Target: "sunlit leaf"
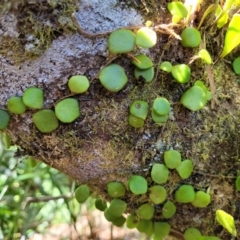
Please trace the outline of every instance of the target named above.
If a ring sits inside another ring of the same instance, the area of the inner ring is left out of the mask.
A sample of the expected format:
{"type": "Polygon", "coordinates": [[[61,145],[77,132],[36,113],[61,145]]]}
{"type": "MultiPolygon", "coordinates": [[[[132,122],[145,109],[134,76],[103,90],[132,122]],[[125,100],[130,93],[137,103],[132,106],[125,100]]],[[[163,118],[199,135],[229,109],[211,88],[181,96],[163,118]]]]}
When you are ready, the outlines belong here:
{"type": "Polygon", "coordinates": [[[232,235],[237,236],[237,235],[234,219],[231,215],[222,210],[217,210],[216,213],[216,219],[218,222],[220,224],[232,234],[232,235]]]}
{"type": "Polygon", "coordinates": [[[236,47],[240,44],[240,24],[239,26],[240,18],[240,14],[234,14],[232,19],[229,25],[225,36],[224,47],[222,52],[220,56],[220,58],[221,58],[225,57],[228,54],[236,47]]]}
{"type": "Polygon", "coordinates": [[[228,21],[229,17],[227,12],[222,10],[221,6],[219,5],[218,5],[216,10],[215,15],[217,19],[217,26],[218,28],[222,28],[228,21]]]}

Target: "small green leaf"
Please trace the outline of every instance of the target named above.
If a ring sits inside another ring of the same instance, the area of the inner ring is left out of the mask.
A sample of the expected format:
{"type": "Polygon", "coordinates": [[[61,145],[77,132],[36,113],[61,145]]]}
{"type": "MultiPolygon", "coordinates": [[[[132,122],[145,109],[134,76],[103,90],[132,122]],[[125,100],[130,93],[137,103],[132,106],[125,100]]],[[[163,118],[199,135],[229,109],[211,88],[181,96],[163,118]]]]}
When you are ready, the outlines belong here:
{"type": "Polygon", "coordinates": [[[226,56],[228,54],[235,48],[240,44],[240,24],[239,26],[240,18],[240,14],[234,14],[229,24],[225,37],[223,50],[220,56],[220,58],[222,58],[226,56]]]}
{"type": "Polygon", "coordinates": [[[164,160],[166,165],[169,169],[173,169],[179,167],[181,163],[181,155],[178,151],[174,150],[169,150],[164,152],[164,160]]]}
{"type": "Polygon", "coordinates": [[[137,175],[132,175],[129,180],[128,183],[129,188],[132,193],[137,195],[141,194],[145,194],[147,192],[148,186],[146,179],[141,176],[137,175]]]}
{"type": "Polygon", "coordinates": [[[138,206],[137,213],[141,219],[144,219],[149,220],[153,217],[154,213],[155,209],[154,211],[154,206],[149,203],[144,203],[146,204],[142,204],[139,208],[138,206]]]}
{"type": "Polygon", "coordinates": [[[105,201],[101,199],[96,199],[95,204],[96,209],[97,209],[101,211],[105,211],[106,207],[107,209],[107,205],[106,201],[105,201]]]}
{"type": "Polygon", "coordinates": [[[131,126],[135,128],[139,128],[143,127],[144,123],[144,120],[141,118],[139,118],[131,114],[130,114],[128,118],[128,121],[131,126]]]}
{"type": "Polygon", "coordinates": [[[191,203],[195,198],[195,193],[194,189],[192,185],[183,185],[181,186],[180,186],[178,190],[175,193],[175,200],[180,203],[191,203]]]}
{"type": "Polygon", "coordinates": [[[70,78],[68,82],[68,86],[71,92],[76,93],[83,93],[87,91],[90,85],[89,81],[87,77],[82,75],[75,75],[70,78]]]}
{"type": "Polygon", "coordinates": [[[80,116],[80,112],[79,105],[77,100],[72,98],[67,98],[57,103],[55,107],[55,112],[57,117],[61,122],[66,123],[70,123],[72,122],[80,116]]]}
{"type": "Polygon", "coordinates": [[[23,102],[22,98],[20,97],[12,97],[8,100],[7,104],[8,110],[13,113],[16,114],[23,114],[26,110],[26,106],[23,102]]]}
{"type": "Polygon", "coordinates": [[[202,49],[198,52],[198,56],[206,63],[210,65],[211,63],[212,65],[212,59],[209,53],[206,49],[202,49]]]}
{"type": "Polygon", "coordinates": [[[191,70],[189,66],[185,64],[178,64],[174,66],[173,65],[171,73],[175,80],[180,83],[185,83],[189,82],[191,73],[191,70]]]}
{"type": "Polygon", "coordinates": [[[142,27],[137,31],[136,35],[135,44],[143,48],[150,48],[154,46],[156,44],[157,40],[157,36],[156,32],[151,29],[146,27],[142,27]]]}
{"type": "Polygon", "coordinates": [[[109,37],[108,42],[109,53],[110,52],[116,54],[122,53],[126,53],[132,51],[134,47],[135,41],[135,35],[131,30],[125,29],[119,29],[117,30],[112,32],[109,37]]]}
{"type": "Polygon", "coordinates": [[[176,212],[176,207],[174,203],[170,201],[168,201],[163,205],[162,210],[162,214],[164,218],[168,219],[172,217],[176,212]]]}
{"type": "Polygon", "coordinates": [[[8,125],[10,120],[10,116],[7,111],[0,109],[0,130],[1,130],[5,129],[8,125]]]}
{"type": "Polygon", "coordinates": [[[144,233],[148,236],[151,236],[153,233],[153,222],[151,220],[141,219],[140,219],[137,226],[137,230],[142,233],[144,233]]]}
{"type": "Polygon", "coordinates": [[[120,182],[112,182],[108,183],[107,187],[108,193],[110,196],[115,198],[119,197],[123,197],[125,194],[125,189],[124,185],[120,182]]]}
{"type": "Polygon", "coordinates": [[[229,233],[230,233],[236,237],[237,236],[237,232],[236,230],[234,218],[229,214],[222,210],[217,210],[216,213],[216,219],[220,225],[221,225],[226,229],[227,229],[229,233]]]}
{"type": "Polygon", "coordinates": [[[146,101],[136,100],[131,104],[130,109],[130,113],[134,116],[140,118],[144,120],[147,118],[148,112],[149,107],[147,102],[146,101]]]}
{"type": "Polygon", "coordinates": [[[184,240],[193,240],[197,239],[203,235],[201,233],[197,228],[191,227],[187,229],[186,229],[183,235],[184,235],[184,240]]]}
{"type": "Polygon", "coordinates": [[[116,218],[112,221],[113,225],[114,225],[118,227],[122,227],[126,221],[126,218],[122,216],[116,218]]]}
{"type": "Polygon", "coordinates": [[[180,100],[181,103],[187,108],[192,111],[197,111],[201,109],[206,105],[208,98],[208,97],[205,92],[201,87],[197,86],[192,86],[194,87],[189,88],[182,96],[180,100]]]}
{"type": "Polygon", "coordinates": [[[140,79],[138,78],[141,77],[146,80],[144,81],[146,82],[151,82],[153,80],[154,76],[154,67],[153,67],[146,69],[142,70],[136,67],[134,70],[134,75],[136,79],[140,79]]]}
{"type": "Polygon", "coordinates": [[[163,62],[159,65],[159,69],[161,69],[163,71],[168,72],[168,73],[172,71],[172,65],[169,61],[165,61],[163,62]]]}
{"type": "Polygon", "coordinates": [[[126,202],[120,199],[113,199],[110,203],[108,210],[111,214],[112,215],[116,217],[120,217],[126,210],[127,206],[126,202]]]}
{"type": "Polygon", "coordinates": [[[156,123],[166,123],[169,117],[168,113],[167,115],[161,115],[157,114],[152,108],[151,114],[152,120],[156,123]]]}
{"type": "Polygon", "coordinates": [[[140,69],[144,70],[145,69],[151,68],[153,65],[153,63],[151,59],[145,55],[144,54],[140,54],[136,56],[135,56],[133,61],[132,62],[134,65],[140,69]]]}
{"type": "Polygon", "coordinates": [[[153,103],[153,110],[159,115],[167,115],[169,113],[170,109],[170,105],[169,101],[165,98],[161,97],[159,97],[155,99],[153,103]]]}
{"type": "Polygon", "coordinates": [[[169,170],[168,169],[164,164],[154,163],[154,164],[151,171],[151,176],[152,180],[156,183],[161,184],[165,183],[168,179],[169,174],[169,170]]]}
{"type": "Polygon", "coordinates": [[[135,214],[132,214],[128,215],[128,216],[126,220],[126,226],[130,229],[136,228],[138,224],[139,220],[138,216],[135,214]]]}
{"type": "Polygon", "coordinates": [[[236,179],[235,184],[236,190],[239,191],[240,191],[240,177],[239,175],[236,179]]]}
{"type": "Polygon", "coordinates": [[[169,235],[171,227],[169,223],[165,222],[154,222],[154,238],[152,239],[157,240],[162,239],[168,235],[169,235]]]}
{"type": "Polygon", "coordinates": [[[35,109],[41,109],[43,105],[43,90],[39,88],[35,87],[29,87],[31,88],[27,88],[23,94],[23,96],[22,98],[25,105],[30,108],[35,109]]]}
{"type": "Polygon", "coordinates": [[[169,3],[167,7],[172,16],[179,16],[177,17],[183,18],[187,17],[188,13],[188,11],[185,5],[181,2],[173,2],[169,3]]]}
{"type": "Polygon", "coordinates": [[[41,110],[33,114],[33,121],[39,131],[44,133],[48,133],[53,131],[58,128],[59,124],[58,120],[54,112],[54,111],[47,109],[43,109],[45,110],[41,110]]]}
{"type": "Polygon", "coordinates": [[[192,161],[187,159],[187,160],[182,161],[178,167],[176,169],[181,178],[184,179],[188,178],[192,173],[193,169],[193,165],[192,161]]]}
{"type": "Polygon", "coordinates": [[[240,57],[238,57],[233,61],[233,65],[232,63],[233,67],[233,69],[236,74],[239,75],[240,75],[240,57]]]}
{"type": "Polygon", "coordinates": [[[105,217],[107,221],[111,222],[115,219],[118,217],[113,215],[111,210],[108,209],[110,208],[106,208],[104,211],[104,217],[105,217]]]}
{"type": "Polygon", "coordinates": [[[123,88],[127,82],[128,80],[127,76],[123,68],[117,64],[111,64],[106,67],[102,69],[99,75],[99,78],[101,83],[105,88],[111,92],[117,92],[123,88]]]}
{"type": "Polygon", "coordinates": [[[75,193],[75,197],[78,202],[81,203],[85,202],[90,195],[90,191],[87,185],[85,184],[80,186],[76,189],[75,193]]]}
{"type": "Polygon", "coordinates": [[[149,188],[149,197],[151,201],[155,204],[159,204],[165,201],[166,197],[167,197],[167,193],[166,189],[162,186],[158,185],[156,185],[149,188]]]}
{"type": "Polygon", "coordinates": [[[200,32],[196,29],[192,27],[186,27],[182,32],[180,36],[182,40],[181,41],[181,45],[184,47],[188,47],[193,48],[199,46],[199,45],[201,41],[201,36],[200,32]]]}
{"type": "Polygon", "coordinates": [[[202,191],[197,191],[195,195],[195,198],[191,203],[193,206],[201,208],[207,207],[211,201],[211,196],[209,194],[202,191]]]}

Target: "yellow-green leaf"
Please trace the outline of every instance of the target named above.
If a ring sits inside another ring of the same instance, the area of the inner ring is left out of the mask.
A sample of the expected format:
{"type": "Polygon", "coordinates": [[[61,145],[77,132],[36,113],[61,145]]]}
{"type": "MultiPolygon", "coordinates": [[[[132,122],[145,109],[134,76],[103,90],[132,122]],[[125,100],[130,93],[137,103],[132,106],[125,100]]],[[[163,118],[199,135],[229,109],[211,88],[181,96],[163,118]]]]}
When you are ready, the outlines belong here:
{"type": "Polygon", "coordinates": [[[231,20],[229,25],[225,36],[224,47],[222,52],[220,56],[220,58],[222,58],[226,56],[228,54],[236,47],[240,44],[240,24],[239,26],[240,18],[240,14],[234,14],[232,20],[231,20]]]}
{"type": "Polygon", "coordinates": [[[231,215],[222,210],[217,210],[216,213],[216,219],[218,222],[220,224],[232,234],[232,235],[237,236],[237,235],[234,219],[231,215]]]}
{"type": "Polygon", "coordinates": [[[203,22],[206,18],[212,11],[216,9],[216,5],[215,4],[211,4],[205,11],[202,17],[197,29],[199,29],[201,26],[203,22]]]}

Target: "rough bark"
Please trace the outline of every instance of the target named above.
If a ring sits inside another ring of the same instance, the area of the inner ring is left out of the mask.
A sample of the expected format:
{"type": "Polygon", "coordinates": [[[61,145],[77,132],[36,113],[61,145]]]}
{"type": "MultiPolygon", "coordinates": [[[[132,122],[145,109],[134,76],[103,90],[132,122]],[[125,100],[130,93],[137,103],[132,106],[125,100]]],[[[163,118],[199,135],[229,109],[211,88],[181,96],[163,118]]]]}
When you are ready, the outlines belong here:
{"type": "MultiPolygon", "coordinates": [[[[43,53],[36,57],[30,58],[38,37],[25,34],[24,39],[20,33],[18,3],[11,2],[14,7],[3,14],[0,19],[1,23],[0,32],[2,46],[0,58],[0,107],[5,109],[8,98],[16,95],[21,96],[24,90],[31,86],[37,86],[43,88],[45,100],[43,108],[54,108],[54,104],[61,99],[70,94],[67,86],[67,82],[71,75],[82,74],[92,79],[89,91],[85,94],[75,96],[81,107],[81,115],[73,124],[61,124],[57,130],[48,134],[42,134],[35,127],[32,121],[32,115],[34,111],[28,110],[23,116],[12,115],[10,124],[6,131],[11,137],[13,142],[21,147],[20,155],[29,155],[63,172],[80,183],[88,183],[98,194],[105,195],[106,183],[112,180],[126,181],[130,174],[137,173],[150,178],[150,168],[153,163],[162,161],[163,152],[168,149],[173,148],[180,151],[183,158],[192,159],[195,165],[194,174],[186,182],[194,185],[196,189],[206,189],[210,186],[213,206],[200,211],[185,205],[180,207],[176,217],[170,221],[172,225],[182,231],[188,226],[196,226],[204,230],[206,234],[218,234],[219,227],[209,227],[215,213],[211,210],[221,208],[229,211],[235,216],[239,215],[240,195],[234,191],[232,176],[236,176],[239,168],[238,154],[239,144],[239,98],[239,80],[231,70],[229,65],[221,61],[212,68],[208,68],[198,60],[192,64],[192,79],[190,84],[180,85],[173,81],[171,76],[157,71],[155,79],[152,83],[146,84],[142,81],[136,81],[133,76],[133,67],[129,58],[125,55],[121,56],[114,61],[124,67],[129,78],[127,85],[124,89],[117,93],[109,93],[101,85],[96,77],[99,71],[109,60],[106,37],[88,37],[75,32],[69,32],[55,33],[57,36],[43,53]],[[145,100],[151,105],[156,96],[165,96],[171,103],[172,111],[170,120],[164,125],[160,126],[153,123],[150,117],[146,120],[144,127],[140,129],[133,129],[127,122],[130,104],[137,99],[145,100]],[[212,73],[216,88],[215,105],[213,109],[209,104],[200,112],[191,112],[185,109],[178,103],[182,94],[197,79],[202,79],[208,86],[212,73]],[[12,39],[20,39],[24,50],[13,47],[20,45],[10,44],[12,39]]],[[[134,9],[118,1],[94,0],[78,2],[79,10],[76,14],[78,20],[85,31],[92,33],[99,33],[116,29],[125,26],[138,26],[144,23],[144,18],[134,9]]],[[[158,44],[146,53],[153,59],[157,70],[158,61],[165,60],[170,61],[174,64],[181,63],[188,63],[194,54],[194,50],[183,49],[178,41],[166,33],[158,35],[158,44]]],[[[214,46],[220,47],[223,40],[220,32],[210,29],[205,32],[207,46],[215,60],[220,50],[214,46]]],[[[155,17],[147,16],[157,24],[170,22],[171,18],[165,8],[166,2],[152,4],[147,3],[147,7],[154,9],[155,17]]],[[[182,183],[176,173],[172,172],[170,181],[167,187],[172,194],[177,186],[182,183]]],[[[128,201],[135,207],[134,203],[135,199],[129,197],[128,201]]],[[[22,9],[26,9],[31,1],[26,1],[22,9]]],[[[49,19],[45,19],[46,24],[53,24],[49,19]]],[[[223,239],[227,239],[226,235],[222,232],[223,239]]],[[[206,3],[199,14],[207,7],[206,3]]],[[[136,48],[135,53],[142,51],[136,48]]]]}

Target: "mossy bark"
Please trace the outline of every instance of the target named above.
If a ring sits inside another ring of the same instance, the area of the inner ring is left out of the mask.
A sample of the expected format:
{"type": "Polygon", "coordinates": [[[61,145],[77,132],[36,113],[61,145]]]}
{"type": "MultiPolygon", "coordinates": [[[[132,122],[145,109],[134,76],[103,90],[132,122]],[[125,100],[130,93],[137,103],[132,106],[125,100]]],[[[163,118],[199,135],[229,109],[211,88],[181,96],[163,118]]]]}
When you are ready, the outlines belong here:
{"type": "MultiPolygon", "coordinates": [[[[80,183],[88,183],[100,196],[105,196],[107,181],[116,180],[126,183],[129,176],[133,173],[145,176],[151,186],[150,171],[152,163],[162,161],[164,151],[172,148],[178,150],[184,159],[191,159],[195,166],[193,175],[184,182],[192,185],[198,190],[210,190],[212,197],[212,206],[200,210],[187,205],[179,205],[176,217],[171,220],[171,225],[182,233],[188,226],[195,226],[203,230],[204,234],[214,235],[221,231],[221,238],[226,240],[228,235],[217,226],[211,226],[215,209],[224,209],[234,216],[239,216],[240,194],[234,190],[234,179],[240,166],[239,159],[239,87],[239,77],[234,74],[229,63],[221,61],[209,68],[200,61],[196,61],[191,64],[192,75],[190,83],[181,85],[174,81],[170,75],[157,70],[158,63],[163,60],[176,64],[189,62],[198,49],[183,49],[178,41],[166,31],[158,35],[158,44],[147,53],[155,63],[155,79],[150,83],[134,79],[131,59],[124,54],[113,61],[124,67],[129,79],[125,88],[117,93],[110,93],[102,87],[96,76],[101,68],[109,61],[106,37],[93,37],[89,38],[78,34],[70,16],[73,10],[79,8],[78,20],[86,31],[98,33],[115,29],[125,25],[132,26],[140,25],[144,18],[131,8],[121,3],[103,0],[98,3],[83,1],[75,6],[69,1],[62,1],[56,6],[51,6],[48,0],[41,5],[40,15],[33,15],[38,7],[26,0],[22,6],[11,0],[12,8],[3,7],[4,11],[1,16],[0,79],[0,107],[5,109],[8,98],[16,95],[21,96],[24,90],[32,85],[44,89],[44,108],[54,109],[55,103],[70,94],[66,81],[73,75],[82,74],[92,80],[88,93],[73,96],[80,102],[81,116],[71,124],[61,124],[57,130],[48,134],[42,134],[37,130],[32,121],[33,111],[29,110],[21,115],[12,115],[9,127],[4,131],[11,136],[12,142],[22,147],[18,154],[27,155],[58,169],[80,183]],[[172,116],[165,125],[154,124],[149,114],[143,128],[135,129],[128,124],[129,107],[134,100],[145,100],[151,106],[157,96],[164,96],[171,102],[172,116]],[[179,104],[180,96],[199,78],[214,91],[213,80],[216,90],[214,98],[202,111],[190,112],[179,104]],[[31,25],[19,26],[29,19],[29,11],[32,19],[31,25]],[[61,24],[63,12],[68,31],[61,24]],[[58,20],[51,20],[54,15],[59,13],[58,20]],[[51,25],[51,32],[45,29],[51,25]],[[21,9],[28,11],[19,13],[21,9]]],[[[206,40],[206,45],[213,58],[217,60],[225,31],[210,27],[202,30],[206,40]]],[[[171,22],[171,16],[164,9],[166,2],[143,1],[143,9],[155,14],[153,20],[149,14],[147,18],[157,24],[171,22]]],[[[170,196],[182,182],[174,170],[166,187],[170,196]]],[[[135,197],[128,195],[126,200],[132,208],[137,208],[135,197]]],[[[203,12],[210,3],[203,4],[195,19],[199,22],[203,12]]],[[[238,55],[235,51],[229,58],[229,60],[238,55]]],[[[239,219],[236,223],[239,229],[239,219]]],[[[134,54],[140,51],[137,48],[134,54]]],[[[173,29],[178,33],[179,29],[173,29]]],[[[141,201],[145,202],[144,196],[141,201]]]]}

